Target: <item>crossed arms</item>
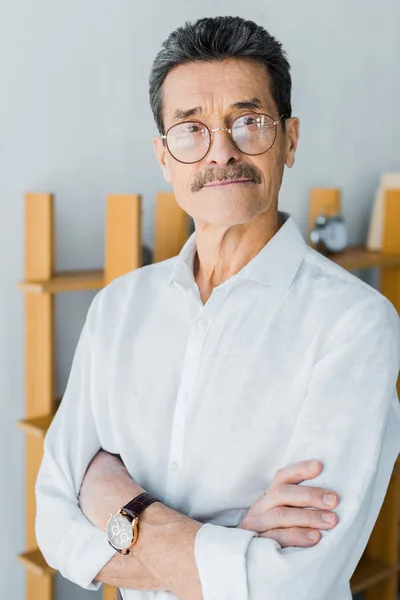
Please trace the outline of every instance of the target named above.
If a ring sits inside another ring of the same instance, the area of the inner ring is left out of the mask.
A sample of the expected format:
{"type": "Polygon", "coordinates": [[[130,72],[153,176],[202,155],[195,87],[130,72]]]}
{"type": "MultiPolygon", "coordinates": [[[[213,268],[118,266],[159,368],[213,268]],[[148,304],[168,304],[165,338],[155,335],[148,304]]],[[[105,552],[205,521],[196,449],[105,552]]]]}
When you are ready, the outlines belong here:
{"type": "MultiPolygon", "coordinates": [[[[171,590],[178,598],[203,599],[202,590],[194,555],[194,548],[196,535],[202,524],[159,503],[154,503],[141,514],[139,540],[128,556],[115,555],[99,573],[94,580],[128,589],[159,590],[171,590]]],[[[318,529],[328,529],[336,525],[337,519],[334,513],[327,510],[338,504],[338,497],[328,490],[296,485],[301,481],[314,477],[321,472],[321,464],[314,461],[305,461],[280,470],[269,487],[254,503],[239,527],[257,532],[260,536],[278,540],[281,546],[311,546],[320,540],[318,529]],[[303,508],[284,508],[285,505],[303,507],[310,506],[321,507],[322,511],[303,508]],[[317,534],[313,539],[307,538],[307,533],[317,534]]],[[[114,513],[131,499],[145,490],[133,480],[119,459],[101,451],[92,461],[84,478],[79,497],[81,509],[88,519],[97,527],[104,530],[110,513],[114,513]]]]}

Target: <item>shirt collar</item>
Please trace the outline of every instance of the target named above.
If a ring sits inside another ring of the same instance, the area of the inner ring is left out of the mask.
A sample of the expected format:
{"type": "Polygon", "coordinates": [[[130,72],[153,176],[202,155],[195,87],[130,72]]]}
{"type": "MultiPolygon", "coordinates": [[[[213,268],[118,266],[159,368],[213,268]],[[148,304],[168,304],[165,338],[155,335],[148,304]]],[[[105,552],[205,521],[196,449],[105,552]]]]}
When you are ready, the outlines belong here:
{"type": "MultiPolygon", "coordinates": [[[[280,228],[256,256],[235,275],[235,280],[246,279],[273,286],[289,288],[302,262],[308,247],[291,214],[283,211],[278,211],[282,224],[280,228]]],[[[196,231],[188,239],[182,248],[174,263],[168,282],[175,281],[186,289],[194,284],[193,263],[196,250],[196,231]]]]}

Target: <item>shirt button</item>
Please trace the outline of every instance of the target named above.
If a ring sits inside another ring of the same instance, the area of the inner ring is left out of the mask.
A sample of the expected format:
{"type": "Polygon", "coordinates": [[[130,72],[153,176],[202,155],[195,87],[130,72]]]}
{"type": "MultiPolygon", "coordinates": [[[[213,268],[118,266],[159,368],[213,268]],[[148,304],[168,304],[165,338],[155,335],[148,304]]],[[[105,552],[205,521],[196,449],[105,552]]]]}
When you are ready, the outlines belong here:
{"type": "Polygon", "coordinates": [[[171,462],[170,467],[172,471],[177,471],[179,467],[179,465],[176,461],[172,461],[174,462],[171,462]]]}
{"type": "Polygon", "coordinates": [[[186,389],[182,395],[182,401],[187,402],[189,399],[189,393],[186,389]]]}
{"type": "Polygon", "coordinates": [[[208,325],[208,323],[207,322],[203,320],[201,320],[197,321],[197,323],[198,327],[202,329],[206,329],[208,325]]]}

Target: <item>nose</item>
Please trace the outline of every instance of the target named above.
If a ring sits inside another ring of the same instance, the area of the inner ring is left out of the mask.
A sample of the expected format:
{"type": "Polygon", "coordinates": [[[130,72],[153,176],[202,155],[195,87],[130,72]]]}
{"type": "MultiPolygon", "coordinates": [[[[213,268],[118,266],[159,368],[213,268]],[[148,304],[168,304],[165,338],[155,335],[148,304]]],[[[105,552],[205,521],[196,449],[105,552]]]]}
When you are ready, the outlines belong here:
{"type": "Polygon", "coordinates": [[[209,151],[204,160],[209,164],[225,165],[231,162],[235,162],[241,159],[241,154],[233,142],[228,129],[224,128],[219,128],[211,130],[211,146],[209,151]]]}

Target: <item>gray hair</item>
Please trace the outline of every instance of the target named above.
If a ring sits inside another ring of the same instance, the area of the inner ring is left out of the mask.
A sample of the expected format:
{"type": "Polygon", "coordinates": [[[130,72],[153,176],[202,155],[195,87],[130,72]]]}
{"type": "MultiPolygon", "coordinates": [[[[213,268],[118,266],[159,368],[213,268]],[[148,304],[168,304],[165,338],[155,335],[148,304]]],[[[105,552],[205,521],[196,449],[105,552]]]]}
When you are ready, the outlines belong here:
{"type": "MultiPolygon", "coordinates": [[[[186,21],[185,26],[179,28],[172,32],[164,42],[153,63],[149,79],[149,86],[150,104],[159,133],[164,135],[162,85],[168,73],[174,68],[185,63],[205,61],[215,61],[230,58],[246,58],[256,60],[265,65],[270,83],[270,91],[279,111],[279,116],[284,114],[286,118],[291,117],[291,86],[290,65],[280,42],[263,28],[252,21],[238,17],[224,16],[225,17],[202,18],[193,23],[186,21]]],[[[283,117],[282,126],[285,132],[285,122],[283,117]]]]}

